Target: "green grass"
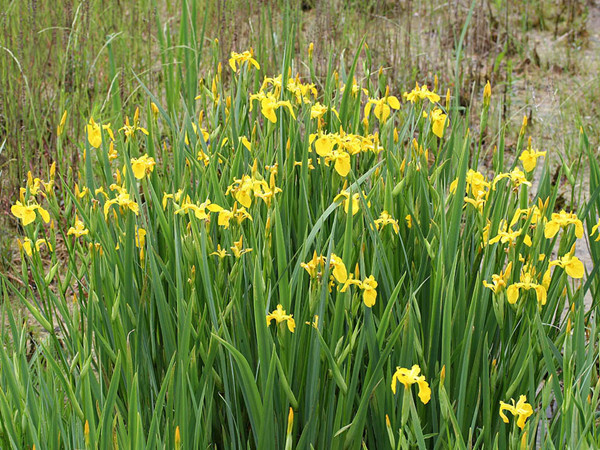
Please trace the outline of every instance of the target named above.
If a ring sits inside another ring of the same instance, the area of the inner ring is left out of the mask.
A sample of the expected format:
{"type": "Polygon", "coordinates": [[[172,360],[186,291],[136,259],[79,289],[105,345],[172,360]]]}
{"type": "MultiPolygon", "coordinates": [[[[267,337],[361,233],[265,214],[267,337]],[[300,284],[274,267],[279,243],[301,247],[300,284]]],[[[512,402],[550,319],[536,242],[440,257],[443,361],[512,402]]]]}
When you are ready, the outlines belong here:
{"type": "MultiPolygon", "coordinates": [[[[99,3],[87,3],[81,16],[82,50],[70,56],[57,51],[61,68],[70,57],[103,68],[100,98],[85,92],[94,69],[78,71],[75,93],[56,81],[49,114],[36,108],[41,83],[30,82],[29,105],[9,113],[40,124],[29,133],[57,153],[47,161],[39,152],[23,153],[18,180],[31,168],[34,176],[10,202],[39,203],[52,217],[46,224],[38,209],[33,223],[19,226],[18,237],[46,243],[20,255],[20,265],[0,275],[3,315],[0,355],[0,447],[5,448],[375,448],[547,448],[593,448],[599,445],[596,422],[599,400],[597,302],[585,305],[586,293],[598,299],[600,244],[589,238],[593,264],[582,279],[573,279],[560,267],[552,267],[551,278],[541,281],[552,261],[584,243],[571,224],[548,239],[545,234],[561,189],[573,194],[566,208],[574,205],[588,237],[600,214],[600,170],[585,129],[572,146],[590,161],[590,181],[584,202],[572,184],[554,184],[550,153],[538,160],[534,187],[500,176],[520,167],[530,130],[503,120],[504,103],[495,84],[490,105],[480,106],[481,89],[466,108],[456,81],[447,104],[444,97],[452,74],[440,74],[440,102],[402,100],[387,120],[378,120],[375,107],[365,122],[365,103],[389,94],[399,98],[414,85],[398,86],[396,74],[378,68],[376,52],[358,39],[342,58],[320,59],[318,40],[310,58],[304,44],[297,50],[294,24],[301,10],[280,9],[277,17],[263,17],[253,44],[260,71],[245,62],[236,73],[228,65],[229,52],[246,50],[210,33],[213,18],[231,12],[187,3],[164,8],[149,0],[127,14],[114,9],[102,15],[99,3]],[[228,187],[245,176],[252,177],[250,219],[221,224],[218,211],[203,210],[208,200],[230,211],[248,200],[228,187]],[[431,399],[424,405],[416,385],[393,394],[391,386],[396,369],[417,364],[431,389],[431,399]],[[268,120],[260,102],[249,97],[261,91],[264,76],[283,74],[281,88],[265,87],[278,100],[290,103],[275,110],[276,123],[268,120]],[[511,414],[506,425],[499,415],[500,403],[525,394],[533,412],[522,431],[511,414]],[[341,131],[363,143],[358,148],[319,155],[312,141],[341,131]],[[509,304],[507,287],[522,282],[521,269],[546,291],[545,305],[538,304],[535,291],[521,287],[517,302],[509,304]],[[372,275],[377,282],[375,305],[364,303],[365,284],[345,286],[339,275],[340,262],[361,283],[372,275]],[[84,134],[91,116],[100,124],[112,123],[116,158],[112,159],[110,133],[102,128],[100,146],[84,134]],[[510,223],[518,209],[525,210],[510,228],[524,230],[514,240],[489,244],[505,220],[510,223]],[[286,87],[298,72],[302,83],[315,83],[316,99],[308,91],[299,99],[286,87]],[[294,317],[295,329],[265,319],[279,305],[294,317]],[[512,263],[505,287],[496,293],[483,286],[512,263]],[[449,115],[442,138],[433,133],[434,107],[449,115]],[[137,106],[145,133],[119,131],[127,116],[132,126],[137,106]],[[150,156],[157,164],[140,179],[136,158],[150,156]],[[49,181],[51,160],[57,160],[54,186],[35,187],[34,177],[49,181]],[[315,253],[323,258],[314,277],[302,267],[315,253]],[[316,100],[329,108],[320,121],[310,116],[316,100]],[[387,211],[398,224],[376,227],[381,212],[387,211]],[[346,176],[334,160],[349,153],[350,171],[346,176]],[[88,233],[78,237],[68,233],[78,217],[88,233]],[[69,112],[64,134],[53,133],[65,108],[69,112]],[[481,210],[466,201],[479,190],[485,194],[481,210]],[[132,34],[101,39],[112,26],[132,34]],[[122,189],[130,195],[131,206],[115,204],[122,189]],[[346,213],[341,191],[356,198],[346,213]],[[130,38],[144,33],[155,36],[154,43],[130,38]],[[350,90],[355,77],[368,94],[350,90]],[[236,241],[250,252],[235,256],[236,241]],[[219,246],[230,254],[222,258],[212,254],[219,246]],[[30,319],[24,321],[15,304],[22,305],[30,319]],[[45,143],[46,130],[54,143],[45,143]]],[[[564,165],[557,179],[575,180],[564,165]]],[[[469,28],[456,37],[459,50],[469,28]]],[[[9,3],[12,15],[24,5],[9,3]]],[[[19,35],[15,22],[6,34],[19,35]]],[[[5,83],[19,83],[12,74],[5,83]]]]}

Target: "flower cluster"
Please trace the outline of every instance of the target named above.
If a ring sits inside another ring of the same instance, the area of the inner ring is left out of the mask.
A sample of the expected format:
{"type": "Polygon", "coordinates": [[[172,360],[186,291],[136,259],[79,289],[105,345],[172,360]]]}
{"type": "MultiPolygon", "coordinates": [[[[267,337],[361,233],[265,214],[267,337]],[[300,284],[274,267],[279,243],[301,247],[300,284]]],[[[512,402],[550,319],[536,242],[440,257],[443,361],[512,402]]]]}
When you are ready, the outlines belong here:
{"type": "MultiPolygon", "coordinates": [[[[274,338],[273,352],[287,352],[291,342],[295,346],[309,342],[303,332],[314,333],[340,391],[348,390],[341,366],[349,360],[357,363],[355,371],[390,381],[394,396],[400,383],[412,403],[412,384],[426,406],[435,397],[429,383],[444,396],[445,364],[439,381],[430,376],[440,362],[453,365],[456,353],[428,362],[447,349],[432,340],[439,322],[420,315],[435,314],[436,320],[452,309],[426,303],[429,296],[458,298],[473,289],[472,305],[457,311],[471,321],[471,312],[487,313],[490,298],[495,314],[482,319],[494,348],[509,353],[496,336],[519,332],[532,318],[555,316],[570,283],[577,288],[586,274],[584,263],[575,255],[577,240],[584,237],[583,213],[556,209],[544,193],[544,199],[532,197],[533,173],[546,152],[532,148],[531,138],[524,150],[525,119],[514,159],[509,165],[495,156],[489,168],[463,158],[458,171],[453,139],[460,124],[450,106],[450,93],[442,106],[436,80],[432,89],[418,83],[412,91],[395,96],[382,76],[375,88],[364,89],[354,77],[341,84],[337,71],[328,85],[332,90],[320,95],[316,82],[288,73],[265,77],[253,51],[230,52],[231,91],[222,82],[222,63],[210,81],[200,82],[199,107],[173,119],[153,102],[148,109],[148,123],[144,127],[137,107],[132,119],[127,116],[118,132],[113,132],[110,124],[97,123],[91,116],[85,126],[85,169],[62,191],[64,210],[55,197],[55,165],[44,182],[30,173],[11,209],[25,232],[17,242],[26,263],[38,263],[41,256],[55,258],[59,231],[65,248],[79,255],[86,265],[76,279],[93,283],[106,273],[113,284],[131,276],[134,280],[126,294],[139,287],[140,297],[147,295],[147,286],[176,286],[165,303],[190,299],[176,314],[196,314],[186,323],[191,335],[209,334],[220,341],[228,334],[243,336],[242,360],[249,364],[258,352],[262,371],[264,348],[256,353],[247,334],[262,332],[256,340],[274,338]],[[375,369],[354,358],[356,335],[370,356],[390,355],[385,346],[398,348],[402,363],[418,358],[421,365],[375,369]],[[407,328],[407,345],[400,338],[389,339],[389,329],[407,328]],[[117,274],[124,259],[133,256],[135,264],[126,265],[126,275],[117,274]],[[104,261],[104,266],[90,275],[89,265],[104,261]],[[448,277],[470,276],[461,286],[448,277]],[[336,315],[332,321],[335,334],[326,335],[333,310],[336,315]],[[310,326],[296,329],[296,319],[310,326]]],[[[291,384],[284,386],[289,403],[298,403],[290,388],[298,382],[285,373],[299,347],[292,347],[291,358],[272,358],[268,383],[291,384]]],[[[517,401],[501,402],[497,426],[512,413],[522,431],[533,411],[524,394],[517,401]]],[[[455,335],[455,316],[443,317],[444,332],[455,335]]],[[[484,85],[484,113],[490,108],[491,84],[484,85]]],[[[56,134],[65,133],[66,112],[63,114],[56,134]]],[[[493,404],[508,395],[497,388],[493,404]]],[[[600,242],[600,222],[590,229],[600,242]]],[[[120,313],[118,302],[112,306],[112,315],[120,313]]],[[[107,290],[120,297],[124,289],[107,290]]],[[[464,158],[471,157],[466,139],[464,158]]],[[[452,338],[453,346],[469,344],[452,338]]],[[[467,323],[461,316],[457,321],[462,329],[467,323]]],[[[414,413],[413,403],[402,411],[414,413]]],[[[206,361],[203,347],[195,347],[206,361]]],[[[210,375],[223,384],[224,377],[210,375]]],[[[394,436],[388,416],[388,432],[394,436]]]]}

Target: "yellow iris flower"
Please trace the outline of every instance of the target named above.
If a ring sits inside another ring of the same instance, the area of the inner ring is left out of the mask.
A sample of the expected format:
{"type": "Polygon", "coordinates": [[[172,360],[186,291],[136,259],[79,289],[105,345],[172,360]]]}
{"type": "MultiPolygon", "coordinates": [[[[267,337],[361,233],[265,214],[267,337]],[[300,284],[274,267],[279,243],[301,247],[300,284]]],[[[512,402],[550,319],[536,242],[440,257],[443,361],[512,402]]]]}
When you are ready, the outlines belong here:
{"type": "Polygon", "coordinates": [[[364,115],[366,119],[370,114],[372,106],[374,105],[373,111],[378,120],[383,123],[387,120],[391,113],[391,109],[399,110],[400,106],[400,103],[397,97],[388,95],[389,89],[388,88],[384,97],[380,99],[369,99],[364,109],[364,115]]]}
{"type": "Polygon", "coordinates": [[[29,195],[36,196],[41,191],[41,187],[43,184],[46,188],[46,184],[41,179],[36,177],[34,178],[31,172],[32,171],[28,171],[27,176],[27,188],[20,187],[20,192],[23,197],[29,189],[29,195]]]}
{"type": "Polygon", "coordinates": [[[336,143],[335,139],[330,135],[323,135],[315,141],[315,150],[320,157],[326,157],[330,156],[336,143]]]}
{"type": "Polygon", "coordinates": [[[552,239],[558,232],[560,228],[565,228],[571,224],[575,225],[575,234],[577,238],[583,238],[583,224],[576,214],[572,213],[568,213],[562,210],[558,213],[552,213],[551,220],[546,223],[544,231],[545,238],[552,239]]]}
{"type": "Polygon", "coordinates": [[[555,260],[550,262],[549,265],[552,266],[558,266],[564,269],[570,277],[577,279],[582,279],[585,273],[585,268],[583,262],[576,257],[570,254],[566,255],[555,260]]]}
{"type": "Polygon", "coordinates": [[[326,106],[321,104],[322,103],[316,102],[311,108],[311,119],[318,119],[324,116],[326,112],[330,109],[326,106]]]}
{"type": "Polygon", "coordinates": [[[328,135],[323,135],[315,140],[315,149],[318,155],[325,158],[325,162],[328,166],[330,162],[334,162],[334,167],[339,176],[346,177],[351,169],[350,151],[354,153],[360,152],[362,149],[346,145],[350,142],[335,134],[330,134],[328,135]]]}
{"type": "Polygon", "coordinates": [[[226,250],[221,248],[220,244],[218,244],[217,247],[216,251],[210,253],[210,256],[216,255],[217,256],[221,259],[225,258],[226,256],[230,256],[230,255],[226,250]]]}
{"type": "Polygon", "coordinates": [[[260,198],[266,203],[267,207],[270,207],[273,198],[275,194],[282,192],[282,190],[276,186],[276,179],[277,171],[275,170],[271,172],[268,185],[265,180],[255,180],[254,187],[254,196],[260,198]]]}
{"type": "MultiPolygon", "coordinates": [[[[491,186],[490,182],[486,181],[485,177],[479,172],[469,169],[466,176],[466,191],[467,193],[471,192],[471,194],[475,199],[480,198],[483,196],[487,197],[488,191],[491,186]]],[[[449,189],[451,193],[455,193],[458,183],[458,178],[456,178],[450,185],[449,189]]]]}
{"type": "Polygon", "coordinates": [[[193,212],[197,219],[202,220],[209,218],[209,212],[219,212],[223,210],[223,208],[217,204],[213,203],[208,199],[204,202],[199,205],[192,203],[188,195],[181,205],[179,209],[175,210],[174,214],[185,214],[191,211],[193,212]]]}
{"type": "Polygon", "coordinates": [[[347,280],[348,276],[346,267],[342,259],[338,256],[332,253],[330,260],[330,266],[332,269],[332,274],[335,279],[338,283],[343,283],[347,280]]]}
{"type": "Polygon", "coordinates": [[[226,195],[231,193],[234,197],[243,207],[248,208],[251,206],[253,196],[260,198],[269,206],[274,195],[281,192],[281,189],[275,186],[276,171],[271,172],[269,183],[262,179],[258,179],[254,177],[255,170],[253,168],[253,176],[244,175],[241,179],[234,179],[233,183],[227,188],[226,195]]]}
{"type": "Polygon", "coordinates": [[[147,233],[145,229],[137,226],[136,227],[135,241],[136,247],[140,249],[140,259],[142,260],[144,259],[145,249],[145,243],[146,235],[147,233]]]}
{"type": "Polygon", "coordinates": [[[245,51],[241,53],[231,52],[229,63],[231,68],[235,73],[238,69],[239,66],[240,68],[245,61],[252,65],[258,70],[260,70],[260,66],[258,62],[254,59],[252,49],[249,51],[245,51]]]}
{"type": "MultiPolygon", "coordinates": [[[[340,200],[344,199],[343,201],[344,207],[344,211],[348,214],[351,203],[352,205],[352,215],[357,214],[360,208],[360,193],[355,193],[351,195],[348,191],[344,189],[334,198],[334,202],[338,202],[340,200]]],[[[367,206],[370,207],[370,202],[367,202],[367,206]]]]}
{"type": "Polygon", "coordinates": [[[510,304],[515,304],[519,297],[519,293],[520,289],[530,290],[531,289],[535,290],[538,303],[541,305],[546,305],[547,295],[546,287],[542,284],[536,283],[534,278],[535,272],[534,268],[529,269],[526,265],[522,270],[520,276],[520,282],[512,284],[507,288],[507,299],[510,304]]]}
{"type": "Polygon", "coordinates": [[[318,252],[314,251],[312,260],[311,260],[306,263],[301,263],[300,266],[306,270],[311,278],[316,278],[318,274],[318,267],[323,264],[323,257],[316,256],[318,252]]]}
{"type": "Polygon", "coordinates": [[[251,151],[252,147],[251,146],[251,141],[245,136],[241,136],[239,139],[240,141],[248,151],[251,151]]]}
{"type": "Polygon", "coordinates": [[[120,192],[116,198],[107,201],[104,206],[104,211],[105,219],[107,219],[109,210],[113,205],[117,205],[128,209],[132,211],[135,215],[139,215],[139,205],[135,201],[131,199],[128,193],[124,192],[120,192]]]}
{"type": "Polygon", "coordinates": [[[132,158],[131,161],[132,170],[136,179],[143,179],[146,175],[151,173],[154,169],[156,163],[153,157],[149,157],[148,155],[144,155],[139,158],[132,158]]]}
{"type": "MultiPolygon", "coordinates": [[[[19,247],[22,248],[29,257],[32,257],[33,252],[33,248],[32,246],[33,242],[28,238],[24,238],[23,242],[18,240],[19,247]]],[[[37,239],[34,245],[36,250],[39,251],[42,244],[45,244],[50,252],[53,250],[51,244],[45,239],[37,239]]]]}
{"type": "Polygon", "coordinates": [[[272,88],[272,92],[275,97],[279,96],[281,92],[282,82],[282,76],[281,74],[275,77],[265,77],[261,86],[259,92],[263,92],[270,85],[272,88]]]}
{"type": "Polygon", "coordinates": [[[392,225],[394,231],[397,235],[399,232],[399,225],[397,220],[393,219],[391,215],[387,211],[383,210],[378,219],[374,220],[374,222],[378,230],[381,229],[387,225],[392,225]]]}
{"type": "Polygon", "coordinates": [[[365,305],[370,308],[374,305],[376,301],[377,293],[376,289],[378,284],[372,275],[367,278],[363,281],[354,278],[354,277],[351,273],[346,279],[341,288],[340,287],[340,292],[345,292],[351,284],[359,287],[363,292],[363,301],[365,305]]]}
{"type": "Polygon", "coordinates": [[[423,404],[427,404],[431,397],[431,390],[424,376],[420,375],[420,367],[417,365],[413,365],[411,369],[397,367],[396,371],[392,377],[391,388],[393,393],[396,394],[396,387],[397,383],[402,383],[406,389],[409,389],[412,384],[418,384],[419,390],[418,395],[423,404]]]}
{"type": "Polygon", "coordinates": [[[345,177],[347,176],[351,169],[350,155],[344,151],[334,150],[328,158],[330,161],[334,161],[334,167],[336,171],[340,176],[345,177]]]}
{"type": "Polygon", "coordinates": [[[240,236],[240,238],[238,241],[234,242],[234,245],[230,248],[236,258],[240,258],[243,254],[251,252],[254,249],[250,248],[243,249],[243,236],[240,236]]]}
{"type": "Polygon", "coordinates": [[[139,108],[137,108],[134,117],[133,124],[130,124],[128,116],[126,117],[126,121],[123,127],[118,131],[124,131],[126,139],[134,138],[136,131],[140,131],[144,134],[148,136],[149,132],[144,128],[139,126],[139,108]]]}
{"type": "Polygon", "coordinates": [[[405,92],[403,95],[407,101],[414,103],[419,100],[428,99],[432,103],[439,102],[440,98],[439,95],[434,92],[430,91],[426,85],[419,87],[419,83],[416,83],[416,87],[409,93],[405,92]]]}
{"type": "Polygon", "coordinates": [[[91,146],[95,148],[99,148],[102,142],[101,129],[100,125],[95,122],[93,118],[90,118],[89,122],[86,127],[88,141],[91,146]]]}
{"type": "Polygon", "coordinates": [[[89,230],[85,228],[84,224],[81,220],[76,217],[75,220],[75,225],[69,228],[67,235],[73,235],[76,237],[81,237],[81,236],[89,234],[89,230]]]}
{"type": "MultiPolygon", "coordinates": [[[[342,259],[332,252],[330,259],[330,267],[332,270],[332,278],[340,284],[346,283],[348,279],[348,275],[346,267],[342,259]]],[[[319,274],[318,269],[324,265],[326,261],[326,256],[317,256],[316,250],[311,260],[306,263],[301,263],[301,267],[305,269],[312,278],[316,278],[319,274]]]]}
{"type": "Polygon", "coordinates": [[[512,262],[509,262],[505,270],[500,272],[500,274],[492,274],[492,283],[488,283],[485,279],[483,282],[484,287],[491,289],[495,294],[497,294],[502,291],[506,287],[511,274],[512,268],[512,262]]]}
{"type": "Polygon", "coordinates": [[[277,101],[274,96],[269,95],[261,100],[261,112],[270,122],[275,123],[277,122],[277,117],[275,113],[276,110],[281,107],[287,107],[293,119],[295,120],[295,115],[290,102],[288,101],[277,101]]]}
{"type": "Polygon", "coordinates": [[[377,293],[376,289],[378,285],[377,281],[376,281],[372,275],[371,275],[363,281],[359,287],[363,290],[363,301],[366,306],[370,308],[374,305],[376,301],[377,293]]]}
{"type": "Polygon", "coordinates": [[[537,164],[537,160],[538,158],[546,155],[546,151],[541,152],[539,151],[527,149],[522,154],[519,158],[520,162],[521,161],[526,172],[532,172],[535,168],[537,164]]]}
{"type": "MultiPolygon", "coordinates": [[[[500,223],[497,236],[496,236],[488,241],[489,245],[499,242],[506,244],[513,245],[521,234],[522,230],[521,229],[513,230],[510,228],[505,220],[500,223]]],[[[526,234],[523,241],[529,248],[532,244],[531,238],[526,234]]]]}
{"type": "Polygon", "coordinates": [[[292,314],[286,314],[286,312],[283,308],[281,304],[278,304],[276,310],[275,310],[266,316],[267,328],[274,319],[277,324],[284,322],[286,322],[288,328],[290,332],[294,333],[295,329],[295,321],[292,314]]]}
{"type": "Polygon", "coordinates": [[[502,173],[498,175],[494,178],[493,185],[494,190],[498,181],[502,179],[509,178],[511,181],[515,189],[519,187],[523,184],[531,187],[531,182],[527,181],[524,172],[517,168],[514,168],[511,172],[507,173],[502,173]]]}
{"type": "Polygon", "coordinates": [[[487,201],[487,195],[483,195],[479,197],[474,199],[467,196],[463,197],[466,204],[470,204],[471,205],[478,210],[479,213],[483,213],[483,210],[487,201]]]}
{"type": "Polygon", "coordinates": [[[94,148],[99,148],[102,143],[102,135],[101,131],[105,130],[113,142],[114,140],[114,135],[110,124],[101,125],[95,122],[93,118],[91,118],[86,126],[86,132],[89,144],[94,148]]]}
{"type": "MultiPolygon", "coordinates": [[[[368,95],[369,93],[367,89],[361,87],[358,83],[355,76],[353,79],[351,87],[351,92],[352,96],[356,97],[361,91],[364,95],[368,95]]],[[[343,93],[345,89],[346,85],[341,85],[340,90],[341,93],[343,93]]],[[[337,74],[337,72],[334,73],[337,74]]]]}
{"type": "Polygon", "coordinates": [[[167,205],[167,200],[169,199],[173,200],[177,203],[179,203],[183,192],[180,188],[175,194],[169,194],[165,192],[163,195],[162,204],[163,210],[165,210],[167,205]]]}
{"type": "Polygon", "coordinates": [[[11,207],[11,211],[14,216],[18,218],[22,221],[23,226],[26,226],[31,223],[35,221],[36,215],[36,210],[40,215],[46,224],[49,222],[50,218],[48,211],[43,208],[39,205],[35,203],[30,204],[26,205],[18,201],[13,205],[11,207]]]}
{"type": "Polygon", "coordinates": [[[517,424],[521,429],[524,429],[527,418],[533,414],[533,409],[531,405],[526,402],[527,400],[525,395],[521,395],[516,405],[513,399],[511,399],[511,404],[500,401],[500,408],[499,413],[502,419],[506,423],[510,422],[507,417],[504,413],[505,410],[509,412],[518,417],[517,424]]]}
{"type": "Polygon", "coordinates": [[[111,161],[117,158],[118,157],[118,153],[115,148],[114,143],[115,142],[110,142],[109,146],[108,157],[109,161],[111,161]]]}
{"type": "Polygon", "coordinates": [[[298,104],[303,103],[311,103],[311,98],[316,99],[318,93],[316,88],[314,84],[305,83],[301,83],[298,74],[295,78],[289,78],[287,85],[287,90],[293,94],[298,104]]]}
{"type": "Polygon", "coordinates": [[[442,110],[438,108],[434,108],[430,115],[430,119],[432,123],[432,132],[439,138],[443,137],[444,130],[447,124],[447,116],[442,110]]]}
{"type": "Polygon", "coordinates": [[[254,179],[247,175],[243,175],[241,179],[234,179],[234,183],[227,188],[226,194],[232,192],[236,200],[245,207],[248,208],[252,205],[252,199],[251,194],[254,188],[254,179]]]}
{"type": "Polygon", "coordinates": [[[240,225],[244,220],[248,219],[252,221],[252,217],[244,207],[239,208],[236,201],[232,210],[223,209],[219,212],[218,221],[218,225],[224,227],[224,229],[229,229],[231,219],[235,218],[240,225]]]}

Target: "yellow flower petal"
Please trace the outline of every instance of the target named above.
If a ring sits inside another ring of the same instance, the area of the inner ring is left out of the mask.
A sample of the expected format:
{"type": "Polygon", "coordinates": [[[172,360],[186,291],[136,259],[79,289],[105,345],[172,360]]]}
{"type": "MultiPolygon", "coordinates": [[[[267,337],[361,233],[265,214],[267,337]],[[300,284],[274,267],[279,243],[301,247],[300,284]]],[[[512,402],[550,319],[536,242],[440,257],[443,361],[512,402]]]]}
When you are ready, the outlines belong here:
{"type": "Polygon", "coordinates": [[[576,257],[572,257],[565,267],[565,270],[570,277],[574,278],[579,279],[583,278],[585,271],[584,263],[576,257]]]}
{"type": "Polygon", "coordinates": [[[425,381],[424,377],[420,377],[417,381],[419,387],[419,391],[418,395],[421,400],[423,404],[427,404],[430,400],[431,396],[431,390],[428,383],[425,381]]]}
{"type": "Polygon", "coordinates": [[[315,141],[315,149],[318,155],[322,157],[326,157],[330,155],[334,146],[334,142],[327,137],[323,136],[315,141]]]}
{"type": "Polygon", "coordinates": [[[366,289],[363,294],[363,299],[365,306],[369,307],[370,308],[376,303],[377,291],[374,289],[366,289]]]}
{"type": "Polygon", "coordinates": [[[511,285],[507,288],[507,298],[509,303],[511,304],[515,304],[518,299],[519,295],[519,289],[515,284],[511,285]]]}
{"type": "Polygon", "coordinates": [[[400,107],[400,103],[397,97],[393,96],[388,96],[387,98],[387,102],[390,107],[394,109],[399,109],[400,107]]]}
{"type": "Polygon", "coordinates": [[[350,162],[350,154],[342,152],[336,157],[335,164],[335,169],[340,176],[346,177],[350,171],[351,167],[350,162]]]}
{"type": "Polygon", "coordinates": [[[560,228],[559,224],[553,221],[550,221],[546,223],[544,230],[544,234],[547,239],[552,239],[558,232],[560,228]]]}

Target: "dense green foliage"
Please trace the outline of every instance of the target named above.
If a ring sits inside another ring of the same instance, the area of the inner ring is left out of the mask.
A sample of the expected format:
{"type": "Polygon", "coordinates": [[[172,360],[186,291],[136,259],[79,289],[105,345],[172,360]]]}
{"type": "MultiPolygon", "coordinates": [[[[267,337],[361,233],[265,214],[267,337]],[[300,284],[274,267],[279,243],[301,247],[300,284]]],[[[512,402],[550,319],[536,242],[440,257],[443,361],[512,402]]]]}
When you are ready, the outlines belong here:
{"type": "MultiPolygon", "coordinates": [[[[554,181],[546,153],[537,153],[526,123],[517,131],[502,121],[502,101],[482,88],[476,112],[462,106],[458,94],[435,79],[428,87],[398,86],[372,64],[372,51],[361,41],[347,65],[330,58],[325,76],[317,76],[313,47],[297,54],[290,10],[281,18],[284,40],[275,59],[270,57],[268,35],[257,41],[254,54],[204,37],[208,22],[196,23],[196,5],[182,9],[178,40],[158,31],[161,84],[148,83],[142,74],[132,71],[130,83],[136,87],[129,102],[107,91],[105,106],[75,114],[65,87],[58,82],[60,113],[39,123],[39,132],[57,126],[55,166],[29,161],[32,172],[10,209],[20,225],[21,266],[15,274],[0,274],[4,323],[0,351],[0,447],[5,448],[355,448],[594,448],[600,444],[596,418],[599,401],[597,302],[585,302],[599,295],[600,168],[582,128],[577,149],[591,161],[588,200],[559,213],[559,188],[575,193],[573,176],[565,165],[554,181]],[[573,252],[588,239],[594,266],[585,267],[573,252]],[[424,378],[408,380],[400,369],[416,366],[424,378]],[[25,324],[11,308],[23,304],[31,319],[25,324]],[[508,413],[521,395],[531,408],[508,413]],[[487,136],[488,122],[497,123],[498,134],[487,136]],[[471,130],[471,116],[479,116],[477,136],[471,130]],[[518,136],[514,146],[508,150],[505,136],[518,136]]],[[[468,20],[458,41],[454,64],[458,69],[468,20]]],[[[122,47],[109,53],[109,61],[127,55],[122,47]]],[[[155,28],[165,31],[157,12],[155,28]]],[[[456,69],[454,91],[462,80],[456,69]]],[[[145,47],[133,42],[132,53],[145,47]]]]}

